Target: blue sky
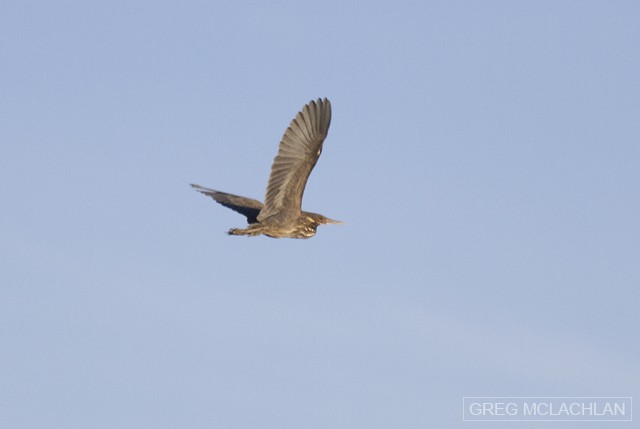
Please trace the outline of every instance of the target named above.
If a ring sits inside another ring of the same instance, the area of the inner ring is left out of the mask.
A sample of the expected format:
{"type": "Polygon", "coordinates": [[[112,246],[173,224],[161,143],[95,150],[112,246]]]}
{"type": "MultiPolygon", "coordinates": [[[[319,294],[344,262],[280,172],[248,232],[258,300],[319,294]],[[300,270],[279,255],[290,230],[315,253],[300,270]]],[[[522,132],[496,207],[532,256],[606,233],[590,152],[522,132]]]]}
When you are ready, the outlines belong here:
{"type": "Polygon", "coordinates": [[[462,427],[462,396],[640,396],[640,224],[640,5],[632,1],[446,2],[259,2],[229,1],[52,2],[20,1],[0,5],[0,193],[0,260],[0,426],[4,428],[390,428],[462,427]],[[244,225],[244,218],[189,189],[191,182],[261,200],[279,139],[291,119],[307,101],[327,96],[333,104],[333,120],[325,148],[305,191],[304,208],[347,223],[320,227],[312,240],[228,237],[225,230],[244,225]]]}

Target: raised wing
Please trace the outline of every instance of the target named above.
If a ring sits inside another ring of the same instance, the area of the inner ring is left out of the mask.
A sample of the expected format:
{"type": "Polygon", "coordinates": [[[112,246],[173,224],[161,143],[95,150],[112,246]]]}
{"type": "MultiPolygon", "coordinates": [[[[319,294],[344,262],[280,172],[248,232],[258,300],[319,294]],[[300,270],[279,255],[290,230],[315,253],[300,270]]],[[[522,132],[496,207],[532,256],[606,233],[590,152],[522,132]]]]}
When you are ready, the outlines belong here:
{"type": "Polygon", "coordinates": [[[258,222],[283,210],[300,212],[302,199],[307,180],[321,153],[323,142],[327,135],[331,120],[331,106],[329,100],[325,98],[309,103],[299,112],[285,132],[280,143],[278,153],[273,163],[267,188],[264,207],[258,217],[258,222]]]}
{"type": "Polygon", "coordinates": [[[264,204],[256,200],[222,192],[207,188],[194,184],[190,184],[194,189],[204,194],[213,198],[216,202],[241,214],[246,216],[248,223],[256,223],[258,215],[264,204]]]}

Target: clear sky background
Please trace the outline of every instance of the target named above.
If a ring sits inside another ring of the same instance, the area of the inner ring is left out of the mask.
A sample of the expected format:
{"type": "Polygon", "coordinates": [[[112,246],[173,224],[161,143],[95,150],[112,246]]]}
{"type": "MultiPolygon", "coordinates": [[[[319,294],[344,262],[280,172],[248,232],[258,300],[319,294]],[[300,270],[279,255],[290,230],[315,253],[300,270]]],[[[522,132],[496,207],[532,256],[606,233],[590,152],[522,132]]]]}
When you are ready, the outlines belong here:
{"type": "MultiPolygon", "coordinates": [[[[456,428],[482,424],[462,422],[462,396],[640,396],[640,3],[633,1],[432,1],[330,2],[267,1],[12,1],[0,5],[0,428],[456,428]],[[190,189],[189,182],[261,200],[280,136],[302,105],[320,96],[331,99],[334,117],[324,151],[308,183],[303,207],[347,223],[320,227],[312,240],[229,237],[225,230],[245,225],[244,218],[190,189]]],[[[583,424],[545,424],[536,427],[584,428],[583,424]]]]}

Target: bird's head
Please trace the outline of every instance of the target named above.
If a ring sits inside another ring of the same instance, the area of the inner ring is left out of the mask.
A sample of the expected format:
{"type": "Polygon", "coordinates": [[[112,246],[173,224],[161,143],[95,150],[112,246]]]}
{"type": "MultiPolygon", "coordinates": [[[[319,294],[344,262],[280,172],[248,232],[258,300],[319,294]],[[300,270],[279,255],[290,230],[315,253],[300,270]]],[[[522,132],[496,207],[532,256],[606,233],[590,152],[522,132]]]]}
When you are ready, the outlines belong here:
{"type": "Polygon", "coordinates": [[[319,214],[306,212],[303,212],[301,217],[296,220],[294,228],[290,236],[297,238],[309,238],[314,236],[319,225],[324,224],[342,224],[343,222],[331,219],[319,214]]]}

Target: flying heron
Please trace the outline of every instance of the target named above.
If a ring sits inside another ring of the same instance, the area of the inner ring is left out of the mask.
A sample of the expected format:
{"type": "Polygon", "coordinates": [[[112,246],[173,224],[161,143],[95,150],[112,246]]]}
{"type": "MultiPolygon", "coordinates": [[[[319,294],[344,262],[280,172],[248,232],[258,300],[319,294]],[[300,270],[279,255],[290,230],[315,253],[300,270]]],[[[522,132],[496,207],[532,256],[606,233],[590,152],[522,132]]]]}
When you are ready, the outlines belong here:
{"type": "Polygon", "coordinates": [[[190,185],[200,192],[213,198],[216,202],[245,216],[250,225],[245,229],[233,228],[228,231],[228,235],[243,235],[254,236],[262,234],[275,238],[309,238],[315,235],[317,227],[322,224],[338,224],[343,223],[315,213],[301,211],[301,204],[307,180],[321,153],[323,144],[329,129],[331,118],[331,105],[328,98],[312,101],[305,105],[292,121],[283,136],[279,145],[279,149],[272,166],[266,192],[265,203],[256,200],[218,191],[193,184],[190,185]]]}

